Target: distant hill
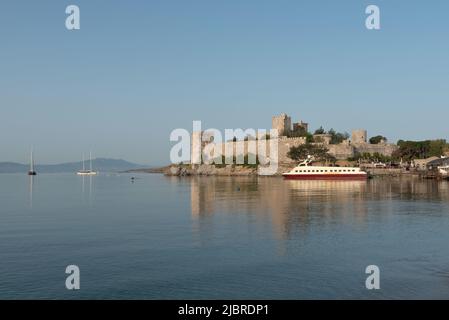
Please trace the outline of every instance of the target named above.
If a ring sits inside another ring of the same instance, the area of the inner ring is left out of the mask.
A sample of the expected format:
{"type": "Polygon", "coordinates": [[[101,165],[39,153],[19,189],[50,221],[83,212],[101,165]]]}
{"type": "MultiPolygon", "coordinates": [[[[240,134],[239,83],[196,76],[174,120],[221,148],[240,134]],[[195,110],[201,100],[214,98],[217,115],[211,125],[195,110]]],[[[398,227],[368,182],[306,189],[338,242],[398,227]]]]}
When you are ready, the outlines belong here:
{"type": "MultiPolygon", "coordinates": [[[[100,172],[117,172],[138,169],[146,166],[133,163],[120,159],[97,158],[92,160],[93,169],[100,172]]],[[[82,169],[82,161],[78,162],[74,162],[49,165],[43,165],[35,164],[35,170],[39,173],[58,173],[75,172],[82,169]]],[[[0,173],[26,173],[29,169],[29,164],[23,164],[11,162],[0,162],[0,173]]],[[[84,162],[87,170],[89,167],[89,161],[84,162]]]]}

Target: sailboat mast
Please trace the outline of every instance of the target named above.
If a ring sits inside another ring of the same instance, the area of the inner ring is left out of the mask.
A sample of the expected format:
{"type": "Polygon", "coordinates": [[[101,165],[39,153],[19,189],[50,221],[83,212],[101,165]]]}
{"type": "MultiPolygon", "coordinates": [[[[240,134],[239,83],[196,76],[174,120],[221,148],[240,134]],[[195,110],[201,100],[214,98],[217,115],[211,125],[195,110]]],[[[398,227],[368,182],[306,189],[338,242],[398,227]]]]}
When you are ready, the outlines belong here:
{"type": "Polygon", "coordinates": [[[92,155],[90,150],[90,170],[92,173],[92,155]]]}
{"type": "Polygon", "coordinates": [[[82,155],[83,170],[84,172],[85,170],[85,165],[84,152],[82,155]]]}
{"type": "Polygon", "coordinates": [[[31,153],[30,166],[30,171],[33,172],[34,170],[34,166],[33,153],[33,149],[31,149],[31,153]]]}

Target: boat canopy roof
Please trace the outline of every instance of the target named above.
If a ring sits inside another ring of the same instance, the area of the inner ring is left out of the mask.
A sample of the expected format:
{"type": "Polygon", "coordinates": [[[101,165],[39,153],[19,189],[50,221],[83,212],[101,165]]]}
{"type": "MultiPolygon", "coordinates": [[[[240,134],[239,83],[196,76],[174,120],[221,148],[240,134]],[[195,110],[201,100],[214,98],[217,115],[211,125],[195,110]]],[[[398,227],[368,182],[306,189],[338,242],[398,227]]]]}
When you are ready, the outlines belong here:
{"type": "Polygon", "coordinates": [[[449,157],[444,157],[446,158],[441,158],[428,162],[427,166],[430,167],[444,166],[449,165],[449,157]]]}

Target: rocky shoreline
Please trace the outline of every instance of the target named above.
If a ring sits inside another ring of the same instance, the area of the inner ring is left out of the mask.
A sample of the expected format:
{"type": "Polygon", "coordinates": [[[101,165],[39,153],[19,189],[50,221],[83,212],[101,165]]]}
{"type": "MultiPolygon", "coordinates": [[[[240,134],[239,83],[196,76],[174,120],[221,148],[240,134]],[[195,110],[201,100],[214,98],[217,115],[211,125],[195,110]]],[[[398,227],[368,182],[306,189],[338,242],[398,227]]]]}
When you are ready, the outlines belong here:
{"type": "Polygon", "coordinates": [[[254,176],[258,175],[258,171],[256,166],[234,165],[219,165],[221,166],[203,164],[192,167],[191,165],[177,165],[174,164],[163,167],[157,168],[149,168],[135,169],[126,171],[126,173],[140,173],[163,174],[167,176],[254,176]]]}
{"type": "Polygon", "coordinates": [[[189,165],[175,165],[169,166],[164,168],[163,173],[168,176],[252,176],[257,175],[257,168],[253,167],[230,165],[220,166],[201,164],[203,165],[196,165],[193,167],[189,165]]]}

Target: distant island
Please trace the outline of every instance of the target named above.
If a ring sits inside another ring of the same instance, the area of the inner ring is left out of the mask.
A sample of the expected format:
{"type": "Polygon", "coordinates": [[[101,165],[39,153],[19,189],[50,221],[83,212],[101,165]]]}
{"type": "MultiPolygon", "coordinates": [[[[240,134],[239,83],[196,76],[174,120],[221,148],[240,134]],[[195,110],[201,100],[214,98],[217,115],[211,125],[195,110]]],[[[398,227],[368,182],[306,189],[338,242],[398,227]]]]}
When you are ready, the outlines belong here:
{"type": "MultiPolygon", "coordinates": [[[[146,167],[148,166],[133,163],[125,160],[119,159],[97,158],[92,160],[92,164],[94,169],[100,172],[122,172],[146,167]]],[[[72,172],[74,173],[82,168],[82,161],[77,162],[72,162],[57,164],[36,164],[34,168],[39,173],[67,173],[72,172]]],[[[26,173],[29,169],[29,164],[24,164],[13,162],[0,162],[0,173],[26,173]]]]}

